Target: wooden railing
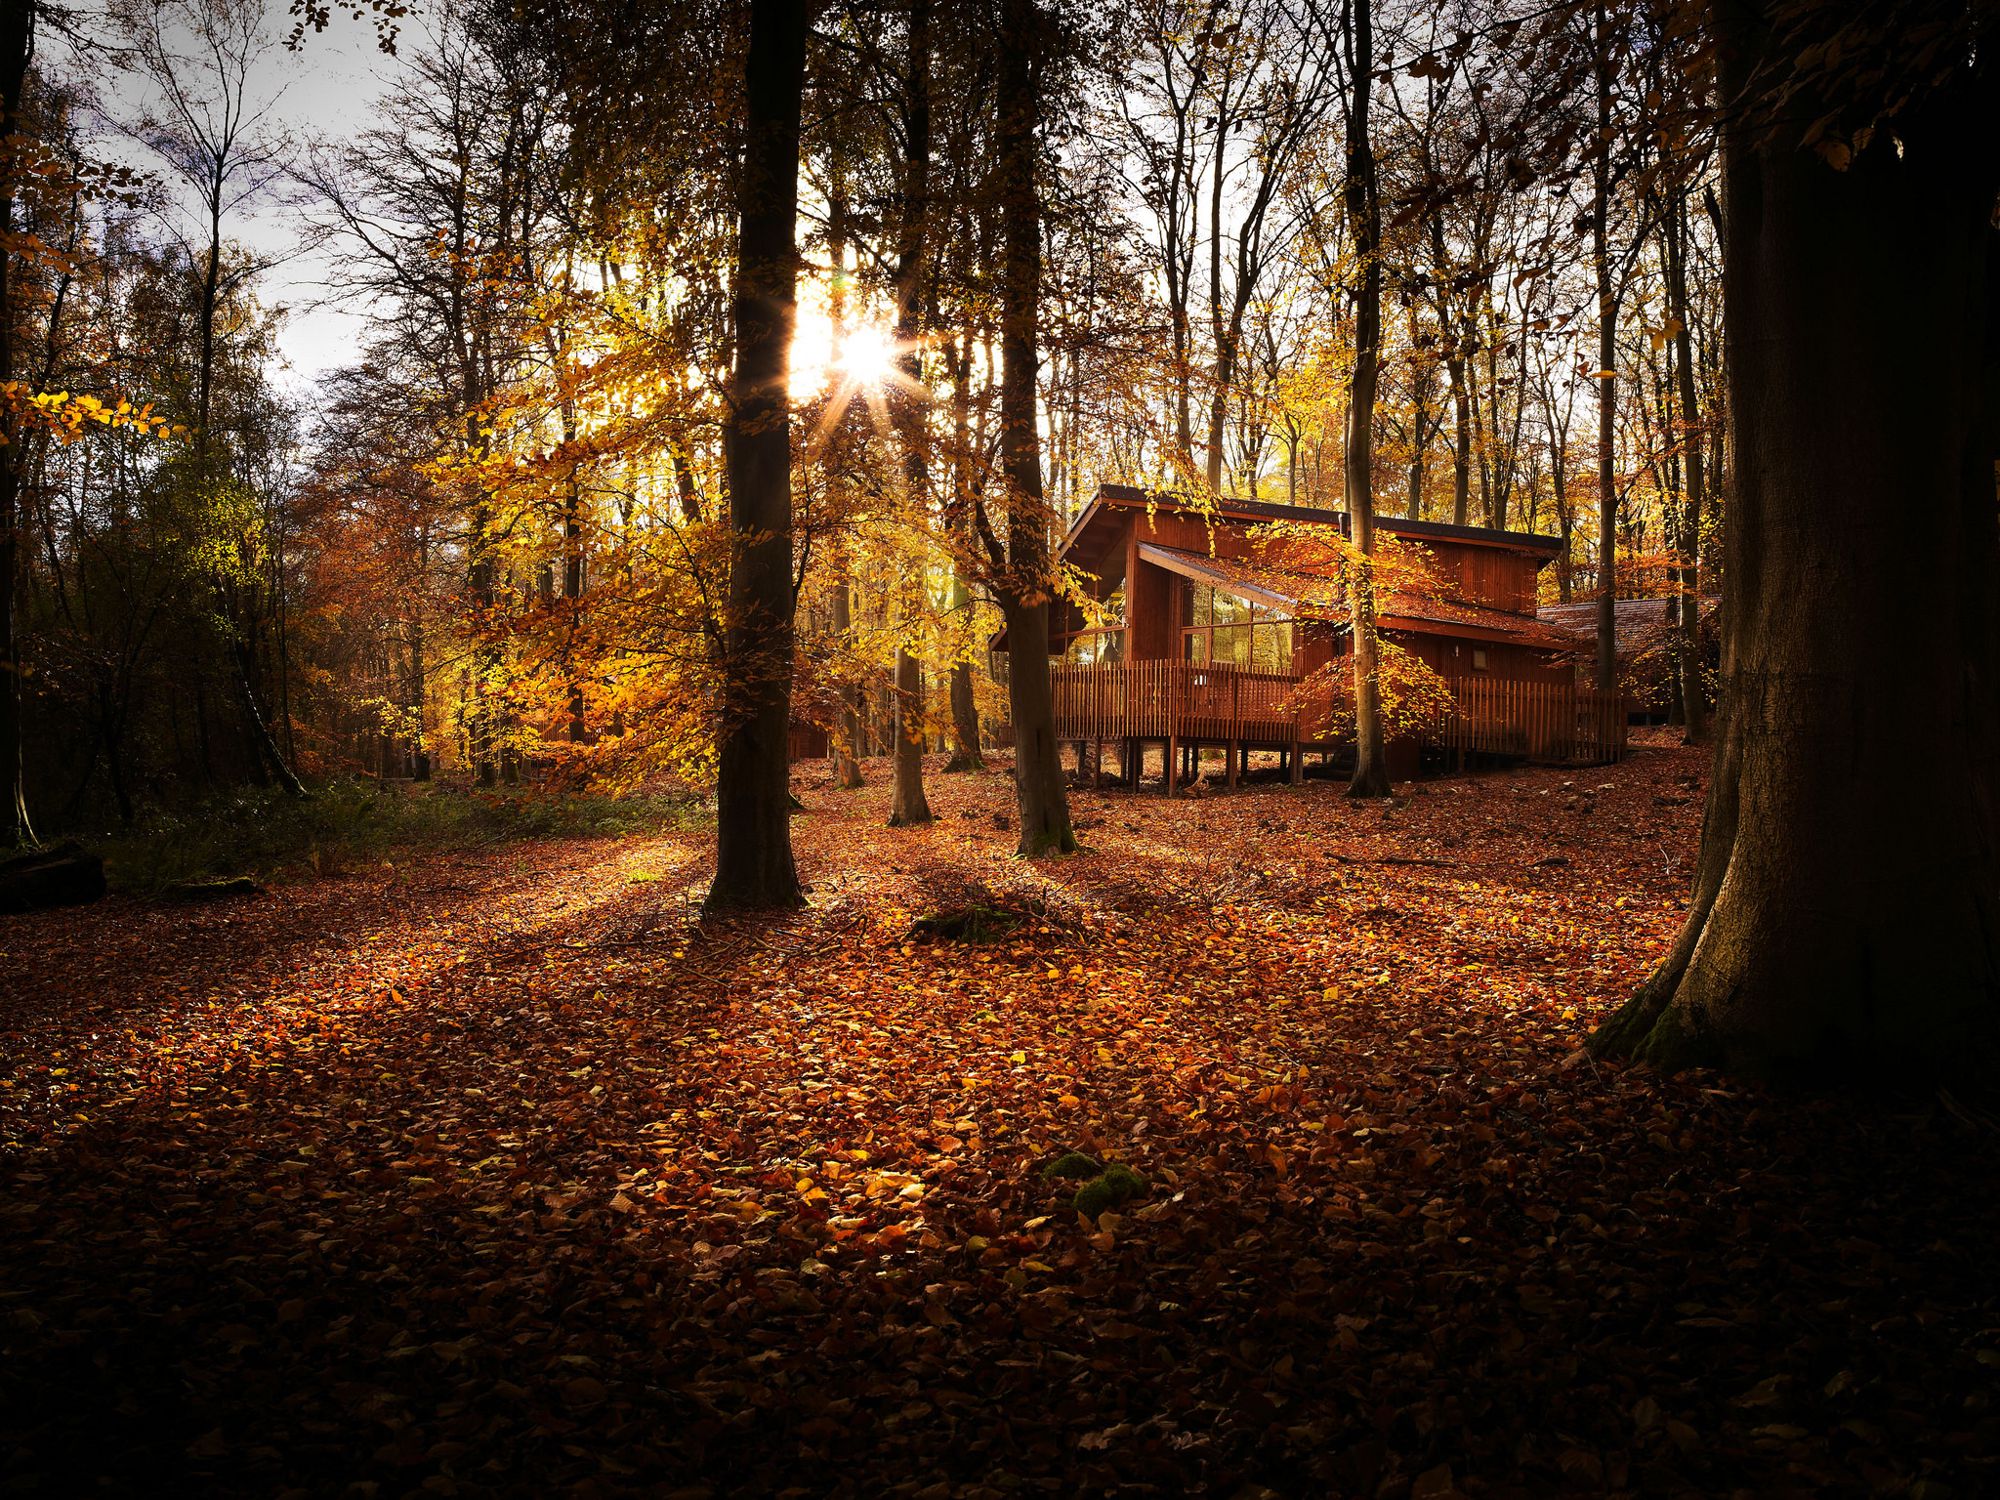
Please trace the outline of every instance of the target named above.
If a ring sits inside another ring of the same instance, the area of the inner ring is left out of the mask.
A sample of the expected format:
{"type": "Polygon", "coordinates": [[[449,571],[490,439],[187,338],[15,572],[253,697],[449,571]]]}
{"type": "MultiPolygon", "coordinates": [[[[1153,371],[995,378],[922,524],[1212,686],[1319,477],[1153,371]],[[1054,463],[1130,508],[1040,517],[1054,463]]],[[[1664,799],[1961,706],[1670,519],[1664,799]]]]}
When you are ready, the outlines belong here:
{"type": "MultiPolygon", "coordinates": [[[[1304,739],[1316,744],[1313,727],[1324,714],[1300,703],[1300,679],[1281,673],[1255,672],[1231,666],[1156,660],[1087,666],[1051,666],[1056,734],[1063,739],[1108,741],[1127,738],[1285,747],[1304,739]]],[[[1522,682],[1479,676],[1446,678],[1458,707],[1441,725],[1421,736],[1425,743],[1451,751],[1489,753],[1557,763],[1596,763],[1621,759],[1626,750],[1626,706],[1621,698],[1557,682],[1522,682]]]]}
{"type": "Polygon", "coordinates": [[[1621,695],[1601,693],[1562,682],[1519,681],[1477,676],[1446,677],[1458,709],[1428,739],[1448,750],[1521,756],[1534,761],[1589,764],[1619,760],[1625,755],[1627,707],[1621,695]]]}
{"type": "Polygon", "coordinates": [[[1119,664],[1051,667],[1057,736],[1067,739],[1168,738],[1290,745],[1299,723],[1293,700],[1299,681],[1288,674],[1252,672],[1232,666],[1156,660],[1119,664]]]}

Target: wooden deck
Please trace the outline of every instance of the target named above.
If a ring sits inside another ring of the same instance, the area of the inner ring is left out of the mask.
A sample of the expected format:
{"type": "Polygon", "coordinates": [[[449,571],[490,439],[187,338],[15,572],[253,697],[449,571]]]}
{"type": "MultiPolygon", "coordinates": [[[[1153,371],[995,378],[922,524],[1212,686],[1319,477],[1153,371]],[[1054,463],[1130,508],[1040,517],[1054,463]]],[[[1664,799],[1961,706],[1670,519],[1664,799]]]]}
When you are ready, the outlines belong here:
{"type": "Polygon", "coordinates": [[[1294,702],[1300,680],[1285,674],[1253,672],[1237,668],[1158,660],[1098,666],[1052,666],[1051,675],[1058,737],[1069,739],[1176,739],[1188,742],[1229,741],[1260,747],[1291,747],[1297,736],[1299,716],[1294,702]]]}
{"type": "MultiPolygon", "coordinates": [[[[1324,715],[1300,700],[1300,678],[1233,667],[1157,660],[1093,666],[1051,666],[1057,737],[1103,743],[1127,740],[1156,741],[1174,747],[1203,745],[1292,751],[1341,748],[1316,737],[1310,726],[1324,715]]],[[[1422,745],[1459,753],[1480,753],[1554,764],[1601,764],[1621,759],[1626,750],[1626,714],[1623,699],[1562,683],[1540,683],[1463,677],[1446,679],[1459,708],[1443,724],[1422,736],[1422,745]]]]}

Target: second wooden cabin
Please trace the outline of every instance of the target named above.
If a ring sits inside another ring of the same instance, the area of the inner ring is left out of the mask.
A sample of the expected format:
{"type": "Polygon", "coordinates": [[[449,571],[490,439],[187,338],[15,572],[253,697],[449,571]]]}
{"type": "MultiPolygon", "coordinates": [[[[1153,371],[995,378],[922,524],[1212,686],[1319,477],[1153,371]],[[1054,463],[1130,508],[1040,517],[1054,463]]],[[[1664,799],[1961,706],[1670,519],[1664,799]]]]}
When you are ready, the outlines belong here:
{"type": "MultiPolygon", "coordinates": [[[[1202,749],[1221,749],[1231,784],[1253,750],[1277,750],[1296,780],[1307,752],[1335,757],[1353,748],[1319,689],[1342,680],[1336,664],[1352,650],[1338,557],[1350,523],[1346,513],[1235,499],[1199,500],[1109,484],[1100,489],[1067,534],[1058,556],[1093,601],[1089,611],[1070,598],[1052,604],[1051,647],[1058,736],[1079,743],[1082,761],[1095,771],[1106,749],[1116,750],[1124,778],[1136,785],[1149,746],[1159,745],[1169,793],[1196,767],[1202,749]]],[[[1377,614],[1383,636],[1429,667],[1450,691],[1450,705],[1390,740],[1391,775],[1407,779],[1428,759],[1484,754],[1572,764],[1616,759],[1624,749],[1624,713],[1618,698],[1578,687],[1573,639],[1536,618],[1538,575],[1560,551],[1558,540],[1529,534],[1380,517],[1376,530],[1396,540],[1397,568],[1378,579],[1377,614]]]]}

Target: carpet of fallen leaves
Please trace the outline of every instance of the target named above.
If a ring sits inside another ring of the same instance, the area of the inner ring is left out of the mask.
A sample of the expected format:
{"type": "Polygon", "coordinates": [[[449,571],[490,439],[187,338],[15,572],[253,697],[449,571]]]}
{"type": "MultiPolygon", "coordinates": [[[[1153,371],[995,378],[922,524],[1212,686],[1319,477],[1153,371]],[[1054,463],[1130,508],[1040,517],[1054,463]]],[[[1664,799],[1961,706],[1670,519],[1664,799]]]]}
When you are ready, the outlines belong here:
{"type": "Polygon", "coordinates": [[[1017,862],[1003,777],[933,777],[934,826],[888,831],[886,786],[841,795],[804,767],[796,835],[812,908],[774,921],[696,924],[711,850],[699,835],[533,843],[385,865],[194,910],[129,901],[0,922],[0,1452],[12,1493],[1000,1495],[1055,1492],[1391,1495],[1995,1493],[2000,1322],[1992,1141],[1938,1109],[1771,1095],[1712,1075],[1662,1079],[1583,1060],[1578,1041],[1637,982],[1677,928],[1699,814],[1703,757],[1658,745],[1609,770],[1518,770],[1423,784],[1393,806],[1353,805],[1325,781],[1192,799],[1077,793],[1084,856],[1017,862]],[[1142,1172],[1149,1191],[1092,1222],[1041,1168],[1072,1150],[1142,1172]],[[922,918],[969,905],[1004,914],[974,942],[935,933],[922,918]]]}

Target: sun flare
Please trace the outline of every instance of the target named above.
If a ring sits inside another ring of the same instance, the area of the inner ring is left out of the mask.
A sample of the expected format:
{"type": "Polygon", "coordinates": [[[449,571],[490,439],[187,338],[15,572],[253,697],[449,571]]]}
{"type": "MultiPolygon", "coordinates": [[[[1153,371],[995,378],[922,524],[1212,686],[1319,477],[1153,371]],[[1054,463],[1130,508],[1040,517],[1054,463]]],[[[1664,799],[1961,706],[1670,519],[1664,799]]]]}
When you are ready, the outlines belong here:
{"type": "Polygon", "coordinates": [[[875,394],[897,380],[898,345],[892,330],[883,324],[851,320],[837,333],[822,297],[808,294],[800,298],[790,353],[791,366],[790,389],[794,400],[806,400],[837,385],[852,394],[875,394]]]}
{"type": "Polygon", "coordinates": [[[892,333],[883,327],[864,326],[847,330],[833,354],[833,367],[847,382],[878,390],[895,376],[898,348],[892,333]]]}

